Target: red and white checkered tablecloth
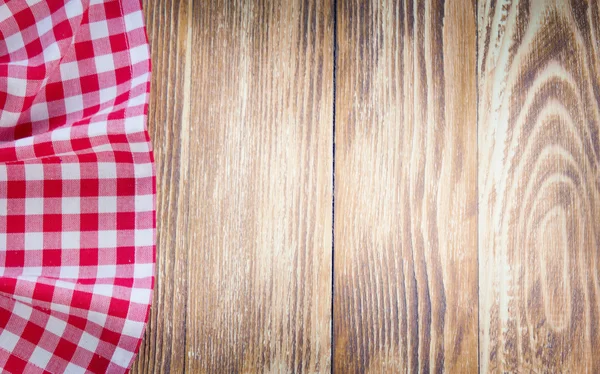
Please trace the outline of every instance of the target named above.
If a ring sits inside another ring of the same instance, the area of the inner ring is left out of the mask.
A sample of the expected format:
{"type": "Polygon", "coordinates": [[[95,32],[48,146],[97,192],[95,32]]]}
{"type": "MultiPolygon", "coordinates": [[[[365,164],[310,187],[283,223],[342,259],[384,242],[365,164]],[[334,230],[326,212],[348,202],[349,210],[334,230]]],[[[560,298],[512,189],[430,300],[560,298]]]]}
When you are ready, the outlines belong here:
{"type": "Polygon", "coordinates": [[[152,152],[146,127],[150,71],[150,57],[140,0],[0,0],[0,368],[9,373],[107,373],[120,373],[128,370],[140,345],[148,315],[154,279],[155,245],[155,178],[152,152]]]}

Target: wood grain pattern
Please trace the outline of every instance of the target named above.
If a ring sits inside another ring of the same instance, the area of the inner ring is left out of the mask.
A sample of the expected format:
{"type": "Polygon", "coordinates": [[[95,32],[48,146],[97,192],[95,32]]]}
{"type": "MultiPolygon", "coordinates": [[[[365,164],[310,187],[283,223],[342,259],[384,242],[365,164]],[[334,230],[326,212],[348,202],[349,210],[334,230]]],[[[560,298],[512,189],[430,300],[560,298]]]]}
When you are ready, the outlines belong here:
{"type": "Polygon", "coordinates": [[[352,373],[424,372],[600,372],[600,132],[600,3],[596,0],[465,0],[449,1],[353,0],[335,1],[265,0],[144,0],[154,68],[149,124],[156,153],[158,181],[158,248],[156,292],[146,337],[132,372],[137,373],[321,372],[352,373]],[[334,23],[337,27],[335,134],[333,116],[334,23]],[[335,192],[332,185],[335,137],[335,192]],[[335,217],[332,237],[332,198],[335,217]],[[332,273],[332,238],[335,242],[332,273]]]}
{"type": "Polygon", "coordinates": [[[479,177],[480,337],[481,372],[561,372],[594,373],[600,372],[600,200],[600,63],[600,3],[596,1],[480,1],[478,11],[479,177]]]}
{"type": "Polygon", "coordinates": [[[333,10],[331,1],[264,1],[161,1],[144,2],[154,65],[150,121],[151,133],[156,150],[159,181],[157,286],[149,327],[133,372],[192,372],[223,373],[246,372],[329,372],[331,357],[331,262],[332,224],[333,10]]]}
{"type": "Polygon", "coordinates": [[[339,52],[337,61],[336,106],[334,306],[334,365],[336,373],[442,372],[475,372],[478,366],[477,339],[477,235],[476,54],[476,9],[471,1],[353,1],[338,1],[337,15],[339,52]]]}
{"type": "Polygon", "coordinates": [[[188,162],[185,127],[183,123],[189,123],[189,115],[184,113],[183,106],[190,100],[189,89],[186,90],[186,67],[188,63],[185,57],[190,51],[188,40],[191,27],[188,2],[184,0],[178,1],[165,0],[149,1],[145,0],[143,4],[150,43],[153,68],[148,123],[150,134],[154,148],[157,176],[157,250],[156,279],[150,318],[139,354],[132,368],[132,373],[181,373],[185,370],[186,312],[188,281],[188,246],[187,227],[189,223],[186,210],[190,197],[189,190],[186,186],[186,166],[188,162]]]}

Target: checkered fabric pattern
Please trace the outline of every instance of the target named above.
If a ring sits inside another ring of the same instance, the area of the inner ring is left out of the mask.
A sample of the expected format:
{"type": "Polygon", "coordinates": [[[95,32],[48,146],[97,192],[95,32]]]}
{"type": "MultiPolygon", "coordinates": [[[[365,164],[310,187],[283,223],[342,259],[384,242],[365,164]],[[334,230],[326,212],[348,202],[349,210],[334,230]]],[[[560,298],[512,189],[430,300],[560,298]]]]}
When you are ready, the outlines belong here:
{"type": "Polygon", "coordinates": [[[152,152],[146,127],[150,70],[149,51],[140,0],[0,0],[0,370],[11,373],[118,373],[127,372],[140,345],[148,315],[154,281],[155,239],[155,178],[152,152]]]}

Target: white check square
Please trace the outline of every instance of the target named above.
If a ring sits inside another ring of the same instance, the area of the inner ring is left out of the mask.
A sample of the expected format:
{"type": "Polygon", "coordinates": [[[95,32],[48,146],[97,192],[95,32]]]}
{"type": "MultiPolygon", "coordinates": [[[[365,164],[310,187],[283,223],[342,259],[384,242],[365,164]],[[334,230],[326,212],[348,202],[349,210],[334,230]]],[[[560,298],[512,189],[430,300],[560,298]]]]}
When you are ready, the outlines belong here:
{"type": "Polygon", "coordinates": [[[69,163],[62,163],[61,166],[61,178],[64,180],[79,180],[81,179],[80,174],[80,166],[79,164],[69,163]]]}
{"type": "Polygon", "coordinates": [[[95,57],[95,62],[97,73],[102,73],[115,70],[114,60],[113,55],[109,54],[104,55],[95,57]]]}
{"type": "Polygon", "coordinates": [[[27,82],[26,80],[12,77],[8,77],[7,79],[6,77],[7,90],[7,94],[21,97],[25,97],[26,93],[27,82]]]}
{"type": "Polygon", "coordinates": [[[25,199],[25,214],[28,215],[40,215],[44,213],[44,199],[42,198],[29,198],[25,199]]]}
{"type": "Polygon", "coordinates": [[[73,79],[79,79],[81,76],[79,70],[79,65],[77,61],[72,61],[74,62],[68,62],[60,64],[60,70],[61,78],[64,82],[65,81],[73,79]]]}
{"type": "Polygon", "coordinates": [[[3,330],[0,334],[0,347],[9,352],[12,352],[14,349],[19,340],[20,340],[18,336],[12,333],[7,330],[3,330]]]}
{"type": "Polygon", "coordinates": [[[122,348],[118,347],[117,347],[111,359],[111,361],[116,362],[130,363],[133,358],[133,353],[129,351],[123,350],[122,348]]]}
{"type": "Polygon", "coordinates": [[[61,55],[59,47],[57,43],[52,43],[43,50],[43,54],[45,62],[50,62],[58,59],[62,56],[61,55]]]}
{"type": "Polygon", "coordinates": [[[125,16],[124,18],[126,31],[129,31],[134,30],[140,28],[144,26],[143,20],[143,16],[141,11],[131,13],[125,16]]]}
{"type": "Polygon", "coordinates": [[[137,62],[145,61],[149,59],[149,55],[148,46],[146,45],[141,45],[139,46],[131,49],[130,51],[130,55],[131,63],[134,64],[139,63],[137,62]]]}
{"type": "Polygon", "coordinates": [[[38,121],[45,120],[49,118],[48,105],[44,102],[40,103],[34,104],[31,107],[30,111],[31,115],[31,121],[38,121]]]}
{"type": "Polygon", "coordinates": [[[44,180],[44,172],[43,165],[41,164],[26,164],[25,167],[25,174],[26,180],[31,181],[39,181],[44,180]]]}
{"type": "Polygon", "coordinates": [[[30,232],[25,234],[25,240],[24,242],[25,250],[40,250],[44,248],[44,237],[43,233],[39,232],[30,232]]]}
{"type": "Polygon", "coordinates": [[[98,198],[98,203],[99,213],[116,213],[117,211],[117,197],[115,196],[102,196],[98,198]]]}
{"type": "Polygon", "coordinates": [[[79,267],[77,266],[64,266],[64,265],[60,267],[60,277],[64,279],[77,279],[79,276],[79,267]]]}
{"type": "Polygon", "coordinates": [[[117,232],[113,230],[105,230],[103,231],[99,231],[98,234],[98,247],[101,248],[116,248],[117,244],[117,232]]]}
{"type": "Polygon", "coordinates": [[[51,358],[52,358],[52,354],[39,346],[36,346],[36,347],[31,356],[30,361],[38,367],[43,368],[45,368],[48,364],[49,363],[51,358]]]}
{"type": "Polygon", "coordinates": [[[117,95],[117,89],[115,86],[111,86],[106,88],[99,91],[100,98],[100,102],[103,103],[110,102],[115,100],[117,95]]]}
{"type": "Polygon", "coordinates": [[[84,107],[83,101],[83,97],[80,95],[75,95],[77,96],[73,96],[65,98],[65,105],[66,113],[69,114],[78,112],[83,111],[84,107]]]}
{"type": "Polygon", "coordinates": [[[57,336],[62,336],[63,333],[66,327],[66,322],[53,316],[50,316],[46,325],[46,330],[52,333],[57,336]]]}
{"type": "Polygon", "coordinates": [[[65,249],[79,249],[80,247],[80,232],[75,231],[69,232],[64,230],[61,234],[61,238],[62,248],[65,249]]]}
{"type": "Polygon", "coordinates": [[[62,197],[61,202],[62,214],[80,214],[81,212],[81,206],[80,197],[62,197]]]}
{"type": "Polygon", "coordinates": [[[91,335],[84,331],[79,341],[78,345],[91,352],[95,352],[96,349],[99,343],[99,339],[91,335]]]}
{"type": "Polygon", "coordinates": [[[36,23],[36,27],[39,35],[41,36],[52,30],[53,22],[52,23],[52,18],[53,17],[49,16],[41,20],[36,23]]]}
{"type": "Polygon", "coordinates": [[[24,42],[22,36],[20,32],[18,32],[6,38],[5,37],[4,41],[8,53],[12,53],[24,47],[24,42]]]}
{"type": "Polygon", "coordinates": [[[98,164],[98,178],[101,179],[116,179],[117,177],[117,167],[115,163],[111,163],[101,162],[99,163],[98,164]]]}
{"type": "Polygon", "coordinates": [[[96,22],[93,22],[89,24],[90,30],[90,35],[92,40],[95,40],[108,37],[109,35],[108,23],[104,20],[96,22]]]}
{"type": "Polygon", "coordinates": [[[134,233],[135,241],[135,246],[149,246],[153,245],[154,241],[154,230],[152,229],[137,229],[139,230],[135,230],[135,235],[134,233]]]}

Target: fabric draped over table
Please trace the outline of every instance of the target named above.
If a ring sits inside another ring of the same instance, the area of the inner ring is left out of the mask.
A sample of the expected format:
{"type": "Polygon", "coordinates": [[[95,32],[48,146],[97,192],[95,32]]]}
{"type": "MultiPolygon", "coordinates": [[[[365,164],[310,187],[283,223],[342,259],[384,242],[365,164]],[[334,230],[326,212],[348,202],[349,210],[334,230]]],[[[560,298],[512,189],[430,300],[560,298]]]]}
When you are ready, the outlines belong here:
{"type": "Polygon", "coordinates": [[[127,372],[139,347],[147,319],[154,280],[155,244],[155,179],[152,150],[146,126],[150,75],[150,58],[141,4],[138,0],[47,1],[31,0],[0,0],[0,368],[12,373],[127,372]]]}

